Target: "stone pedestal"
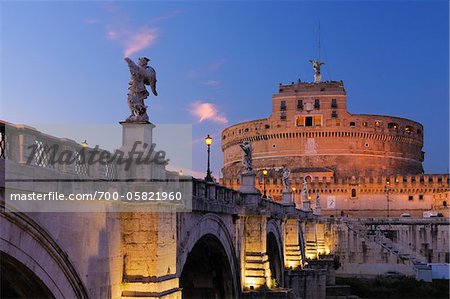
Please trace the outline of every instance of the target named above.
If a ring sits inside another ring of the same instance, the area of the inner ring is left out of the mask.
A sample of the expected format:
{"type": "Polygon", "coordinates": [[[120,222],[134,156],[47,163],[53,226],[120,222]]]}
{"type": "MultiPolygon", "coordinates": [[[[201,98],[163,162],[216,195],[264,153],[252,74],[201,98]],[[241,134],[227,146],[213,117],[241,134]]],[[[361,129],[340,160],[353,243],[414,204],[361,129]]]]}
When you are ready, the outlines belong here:
{"type": "MultiPolygon", "coordinates": [[[[154,154],[156,145],[152,143],[152,138],[154,125],[150,123],[141,123],[121,122],[122,128],[122,145],[119,150],[123,152],[125,158],[138,159],[142,160],[154,154]]],[[[136,164],[134,159],[133,162],[118,165],[118,178],[123,179],[149,179],[154,178],[154,169],[156,165],[137,163],[136,164]]]]}
{"type": "Polygon", "coordinates": [[[317,83],[321,82],[322,80],[322,75],[320,74],[315,74],[314,77],[314,82],[317,83]]]}
{"type": "MultiPolygon", "coordinates": [[[[125,212],[121,213],[122,250],[124,255],[123,265],[122,298],[181,298],[181,291],[177,274],[177,254],[176,213],[175,208],[169,207],[168,210],[125,212]]],[[[122,145],[120,150],[124,152],[124,157],[133,160],[130,168],[126,170],[126,164],[120,166],[118,170],[118,177],[130,180],[127,184],[127,191],[142,191],[147,192],[157,187],[154,183],[150,183],[137,181],[133,183],[132,179],[139,179],[148,180],[165,178],[165,164],[158,164],[154,162],[137,163],[138,159],[144,160],[149,155],[155,155],[155,145],[152,141],[152,131],[155,126],[150,123],[139,123],[121,122],[122,128],[122,145]]]]}
{"type": "Polygon", "coordinates": [[[286,206],[294,205],[292,198],[292,193],[289,191],[284,190],[282,193],[282,204],[286,206]]]}
{"type": "Polygon", "coordinates": [[[147,152],[150,150],[152,143],[152,131],[155,126],[151,123],[141,123],[119,122],[122,126],[122,145],[120,149],[127,154],[135,147],[135,151],[140,151],[147,152]],[[142,143],[134,145],[136,141],[140,142],[142,143]]]}
{"type": "Polygon", "coordinates": [[[256,188],[255,187],[255,176],[256,176],[254,172],[249,172],[251,173],[242,173],[241,176],[241,181],[240,188],[237,190],[241,192],[241,193],[254,194],[261,194],[260,190],[256,188]]]}
{"type": "Polygon", "coordinates": [[[303,205],[302,210],[307,211],[312,211],[309,199],[308,200],[304,200],[303,203],[303,205]]]}
{"type": "Polygon", "coordinates": [[[316,204],[313,214],[316,215],[321,215],[321,207],[317,205],[316,204]]]}

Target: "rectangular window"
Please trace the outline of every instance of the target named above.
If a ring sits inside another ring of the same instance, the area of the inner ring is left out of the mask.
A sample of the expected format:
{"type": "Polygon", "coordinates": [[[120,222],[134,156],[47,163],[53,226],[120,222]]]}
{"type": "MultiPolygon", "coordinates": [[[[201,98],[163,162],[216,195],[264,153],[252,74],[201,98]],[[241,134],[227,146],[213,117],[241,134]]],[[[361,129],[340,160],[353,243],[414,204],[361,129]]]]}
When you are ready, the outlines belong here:
{"type": "Polygon", "coordinates": [[[331,108],[337,108],[337,100],[336,99],[332,99],[331,106],[331,108]]]}
{"type": "Polygon", "coordinates": [[[337,111],[332,111],[331,117],[333,118],[337,118],[337,111]]]}
{"type": "Polygon", "coordinates": [[[286,101],[281,101],[280,109],[281,111],[285,111],[286,109],[286,101]]]}
{"type": "Polygon", "coordinates": [[[413,196],[411,195],[409,195],[408,198],[409,201],[412,201],[413,200],[413,196]]]}
{"type": "Polygon", "coordinates": [[[320,115],[316,115],[315,117],[314,115],[314,125],[317,126],[321,126],[322,124],[322,117],[320,115]]]}
{"type": "Polygon", "coordinates": [[[297,103],[297,110],[303,110],[303,100],[298,100],[297,103]]]}
{"type": "Polygon", "coordinates": [[[420,195],[419,196],[419,200],[423,200],[424,199],[424,195],[422,194],[420,195]]]}
{"type": "Polygon", "coordinates": [[[353,127],[355,127],[355,122],[350,122],[350,126],[353,127]]]}
{"type": "Polygon", "coordinates": [[[284,111],[282,111],[280,117],[281,120],[286,120],[286,112],[284,111]]]}
{"type": "Polygon", "coordinates": [[[311,116],[297,116],[296,119],[296,126],[318,126],[322,126],[322,115],[313,115],[311,116]]]}
{"type": "Polygon", "coordinates": [[[314,104],[314,108],[316,109],[320,109],[320,100],[319,99],[315,99],[314,104]]]}

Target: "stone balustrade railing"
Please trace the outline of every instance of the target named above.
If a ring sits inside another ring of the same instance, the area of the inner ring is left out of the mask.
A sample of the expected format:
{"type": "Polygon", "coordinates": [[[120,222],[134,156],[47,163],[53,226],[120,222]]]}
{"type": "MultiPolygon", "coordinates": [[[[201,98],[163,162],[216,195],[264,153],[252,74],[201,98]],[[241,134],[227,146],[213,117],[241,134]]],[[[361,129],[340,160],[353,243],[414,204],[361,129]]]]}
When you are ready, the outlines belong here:
{"type": "MultiPolygon", "coordinates": [[[[91,148],[85,147],[73,140],[64,138],[59,138],[41,132],[32,127],[24,125],[16,125],[1,121],[0,124],[0,158],[7,159],[22,164],[50,169],[63,173],[108,180],[116,178],[117,171],[115,163],[89,163],[82,155],[89,152],[91,148]],[[64,159],[65,163],[60,163],[58,159],[64,159]]],[[[105,150],[99,148],[99,152],[95,153],[93,158],[98,159],[95,155],[99,155],[101,150],[103,153],[105,150]]]]}

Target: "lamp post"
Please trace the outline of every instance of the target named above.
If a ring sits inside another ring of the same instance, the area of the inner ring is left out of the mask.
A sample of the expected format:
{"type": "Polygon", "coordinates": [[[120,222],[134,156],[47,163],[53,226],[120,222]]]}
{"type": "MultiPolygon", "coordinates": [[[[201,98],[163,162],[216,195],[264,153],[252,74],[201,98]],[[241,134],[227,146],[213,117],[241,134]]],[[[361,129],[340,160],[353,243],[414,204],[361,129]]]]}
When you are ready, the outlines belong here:
{"type": "Polygon", "coordinates": [[[267,198],[266,193],[266,179],[268,172],[268,170],[267,169],[263,169],[262,174],[263,172],[263,198],[265,199],[267,198]]]}
{"type": "Polygon", "coordinates": [[[390,210],[389,201],[390,203],[389,194],[391,189],[389,185],[391,183],[388,181],[387,180],[385,188],[387,204],[387,218],[391,217],[390,216],[390,210]]]}
{"type": "Polygon", "coordinates": [[[205,137],[205,142],[207,146],[207,173],[205,179],[205,181],[210,182],[214,181],[213,180],[212,175],[211,177],[210,164],[210,148],[212,143],[212,139],[209,134],[208,134],[206,138],[205,137]]]}

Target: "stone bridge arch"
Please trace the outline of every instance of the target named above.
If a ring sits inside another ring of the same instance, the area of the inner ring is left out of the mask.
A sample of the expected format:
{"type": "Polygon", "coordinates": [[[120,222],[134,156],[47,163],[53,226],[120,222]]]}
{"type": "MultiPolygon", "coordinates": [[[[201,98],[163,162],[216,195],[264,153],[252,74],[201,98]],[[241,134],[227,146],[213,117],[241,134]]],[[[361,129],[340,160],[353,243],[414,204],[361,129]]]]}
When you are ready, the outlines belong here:
{"type": "Polygon", "coordinates": [[[267,247],[266,249],[269,261],[269,265],[271,272],[272,279],[276,279],[278,286],[284,286],[284,266],[283,239],[282,230],[281,226],[278,221],[274,219],[270,219],[267,223],[267,234],[266,238],[267,247]]]}
{"type": "MultiPolygon", "coordinates": [[[[224,274],[232,281],[232,285],[222,286],[226,289],[224,294],[219,294],[219,297],[239,298],[241,292],[240,281],[240,275],[239,266],[232,236],[224,221],[218,216],[211,213],[204,215],[189,228],[185,238],[181,240],[178,247],[179,253],[178,255],[179,259],[177,263],[177,272],[180,276],[180,287],[185,289],[184,298],[188,289],[184,286],[186,273],[189,269],[192,262],[196,259],[204,258],[203,262],[212,268],[217,267],[224,267],[224,274]],[[214,260],[207,260],[208,254],[212,255],[214,260]]],[[[197,274],[202,276],[202,273],[197,274]]],[[[198,264],[196,268],[199,269],[198,264]]]]}
{"type": "MultiPolygon", "coordinates": [[[[48,233],[45,229],[25,214],[8,211],[2,205],[0,217],[0,250],[2,257],[2,267],[11,272],[11,276],[16,277],[22,276],[26,279],[30,279],[29,283],[20,287],[20,282],[7,281],[9,289],[8,292],[26,294],[34,291],[25,289],[26,287],[38,286],[40,293],[49,293],[56,298],[88,298],[87,290],[75,269],[68,258],[67,254],[48,233]]],[[[7,279],[8,273],[3,272],[2,275],[7,279]]],[[[31,293],[31,296],[37,296],[37,293],[31,293]]]]}

